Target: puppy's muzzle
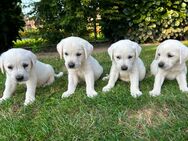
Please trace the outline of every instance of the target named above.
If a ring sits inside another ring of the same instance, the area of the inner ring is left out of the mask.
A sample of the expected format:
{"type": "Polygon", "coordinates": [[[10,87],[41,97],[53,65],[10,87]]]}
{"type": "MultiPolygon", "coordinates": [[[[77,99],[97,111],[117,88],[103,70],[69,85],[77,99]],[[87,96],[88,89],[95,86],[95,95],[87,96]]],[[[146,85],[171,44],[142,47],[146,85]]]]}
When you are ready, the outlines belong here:
{"type": "Polygon", "coordinates": [[[159,62],[158,65],[159,68],[164,68],[164,64],[165,66],[164,62],[159,62]]]}
{"type": "Polygon", "coordinates": [[[69,68],[75,68],[75,63],[71,62],[69,62],[68,65],[69,68]]]}
{"type": "Polygon", "coordinates": [[[24,76],[22,75],[17,75],[16,78],[17,81],[20,82],[24,80],[24,76]]]}
{"type": "Polygon", "coordinates": [[[125,65],[123,65],[122,67],[121,65],[121,70],[125,71],[129,68],[125,65]]]}

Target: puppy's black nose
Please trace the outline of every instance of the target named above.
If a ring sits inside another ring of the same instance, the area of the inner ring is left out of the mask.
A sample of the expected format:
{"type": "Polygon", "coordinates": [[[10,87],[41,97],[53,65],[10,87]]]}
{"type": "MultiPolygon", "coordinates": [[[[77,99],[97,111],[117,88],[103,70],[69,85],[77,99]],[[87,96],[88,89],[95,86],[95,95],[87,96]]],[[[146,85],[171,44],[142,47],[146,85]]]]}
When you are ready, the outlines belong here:
{"type": "Polygon", "coordinates": [[[158,65],[161,69],[162,68],[164,67],[164,62],[159,62],[158,65]]]}
{"type": "Polygon", "coordinates": [[[68,64],[69,69],[70,68],[74,68],[75,67],[75,63],[71,62],[69,63],[68,64]]]}
{"type": "Polygon", "coordinates": [[[122,67],[121,65],[121,70],[125,71],[129,68],[125,65],[123,65],[122,67]]]}
{"type": "Polygon", "coordinates": [[[24,77],[23,75],[17,75],[16,78],[17,81],[23,81],[24,77]]]}

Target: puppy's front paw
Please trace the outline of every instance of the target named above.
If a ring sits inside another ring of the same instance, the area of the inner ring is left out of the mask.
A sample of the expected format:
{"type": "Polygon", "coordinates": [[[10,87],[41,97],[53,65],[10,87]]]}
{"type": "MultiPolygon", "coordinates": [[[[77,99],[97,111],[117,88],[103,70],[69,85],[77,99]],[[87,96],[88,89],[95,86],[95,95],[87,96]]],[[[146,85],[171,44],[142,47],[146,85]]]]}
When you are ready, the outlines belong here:
{"type": "Polygon", "coordinates": [[[87,94],[88,97],[92,98],[98,95],[98,93],[96,91],[92,90],[93,91],[88,91],[87,94]]]}
{"type": "Polygon", "coordinates": [[[62,94],[62,98],[64,98],[68,97],[74,93],[67,91],[62,94]]]}
{"type": "Polygon", "coordinates": [[[25,100],[24,105],[27,106],[31,104],[35,101],[35,98],[29,98],[25,100]]]}
{"type": "Polygon", "coordinates": [[[185,88],[181,88],[179,89],[183,92],[188,93],[188,88],[186,86],[185,88]]]}
{"type": "Polygon", "coordinates": [[[142,92],[139,90],[133,90],[135,91],[131,91],[131,95],[135,98],[136,98],[142,95],[142,92]]]}
{"type": "Polygon", "coordinates": [[[105,92],[106,92],[110,91],[111,87],[107,86],[103,87],[102,91],[105,92]]]}
{"type": "Polygon", "coordinates": [[[149,92],[150,96],[151,96],[155,97],[160,95],[160,92],[153,90],[149,92]]]}

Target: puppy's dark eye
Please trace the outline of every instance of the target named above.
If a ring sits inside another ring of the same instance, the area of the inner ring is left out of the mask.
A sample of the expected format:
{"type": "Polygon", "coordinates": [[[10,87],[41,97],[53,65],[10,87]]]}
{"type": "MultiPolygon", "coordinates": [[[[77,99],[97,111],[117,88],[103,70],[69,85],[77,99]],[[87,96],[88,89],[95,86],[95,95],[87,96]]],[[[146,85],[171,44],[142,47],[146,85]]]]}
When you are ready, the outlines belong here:
{"type": "Polygon", "coordinates": [[[24,69],[25,68],[28,67],[28,64],[23,64],[24,69]]]}
{"type": "Polygon", "coordinates": [[[169,54],[167,55],[169,59],[170,58],[174,56],[170,54],[169,54]]]}
{"type": "Polygon", "coordinates": [[[81,56],[81,53],[76,53],[76,56],[81,56]]]}
{"type": "Polygon", "coordinates": [[[68,54],[69,53],[65,52],[65,55],[68,56],[68,54]]]}
{"type": "Polygon", "coordinates": [[[8,66],[8,69],[12,70],[13,68],[13,66],[8,66]]]}
{"type": "Polygon", "coordinates": [[[117,59],[121,59],[121,56],[116,56],[117,59]]]}
{"type": "Polygon", "coordinates": [[[129,59],[130,59],[134,56],[129,55],[128,58],[129,59]]]}
{"type": "Polygon", "coordinates": [[[160,56],[160,53],[158,53],[158,56],[160,56]]]}

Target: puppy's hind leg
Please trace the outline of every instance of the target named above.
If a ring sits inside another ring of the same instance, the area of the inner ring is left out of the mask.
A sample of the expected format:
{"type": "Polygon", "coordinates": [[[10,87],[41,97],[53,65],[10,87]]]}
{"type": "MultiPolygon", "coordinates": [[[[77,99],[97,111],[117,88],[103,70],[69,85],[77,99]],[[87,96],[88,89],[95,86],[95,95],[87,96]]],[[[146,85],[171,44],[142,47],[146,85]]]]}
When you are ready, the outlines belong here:
{"type": "Polygon", "coordinates": [[[51,70],[52,70],[49,77],[47,81],[43,86],[45,86],[50,85],[54,82],[55,78],[59,78],[63,76],[63,72],[59,72],[58,74],[55,73],[52,67],[51,66],[51,70]]]}
{"type": "Polygon", "coordinates": [[[188,90],[186,78],[186,74],[187,73],[183,72],[177,76],[176,79],[179,85],[180,90],[183,92],[184,92],[188,93],[188,90]]]}
{"type": "Polygon", "coordinates": [[[3,93],[3,97],[1,98],[0,99],[0,103],[5,100],[9,99],[15,90],[16,88],[16,84],[17,86],[16,82],[14,82],[8,78],[7,77],[5,84],[5,89],[3,93]]]}
{"type": "Polygon", "coordinates": [[[44,87],[49,85],[53,83],[55,79],[53,75],[52,74],[44,85],[43,84],[44,87]]]}

